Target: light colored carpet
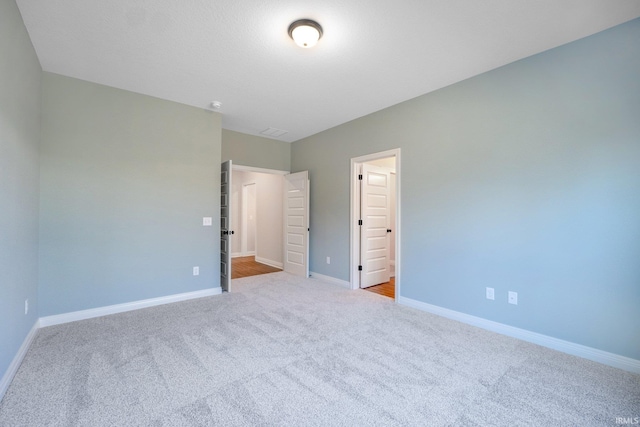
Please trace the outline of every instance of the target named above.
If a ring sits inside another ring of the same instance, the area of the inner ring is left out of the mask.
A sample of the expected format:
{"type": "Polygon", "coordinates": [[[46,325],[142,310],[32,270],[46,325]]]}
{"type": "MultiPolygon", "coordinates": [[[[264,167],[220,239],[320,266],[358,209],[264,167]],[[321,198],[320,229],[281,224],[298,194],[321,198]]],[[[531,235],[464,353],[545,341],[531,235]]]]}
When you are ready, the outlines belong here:
{"type": "Polygon", "coordinates": [[[283,272],[234,280],[236,292],[41,329],[0,406],[0,426],[161,426],[216,425],[429,426],[591,426],[616,425],[616,417],[640,417],[640,376],[530,344],[395,304],[391,299],[363,291],[351,291],[311,279],[301,279],[283,272]]]}

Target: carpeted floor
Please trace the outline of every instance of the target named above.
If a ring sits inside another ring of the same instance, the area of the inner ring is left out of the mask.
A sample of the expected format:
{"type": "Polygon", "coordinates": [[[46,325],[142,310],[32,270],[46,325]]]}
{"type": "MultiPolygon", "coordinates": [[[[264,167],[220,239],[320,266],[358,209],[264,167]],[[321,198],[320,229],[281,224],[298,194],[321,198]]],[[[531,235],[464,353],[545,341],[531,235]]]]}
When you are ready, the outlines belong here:
{"type": "Polygon", "coordinates": [[[640,417],[640,376],[513,339],[395,304],[391,299],[363,291],[352,291],[311,279],[301,279],[283,272],[235,280],[233,293],[130,312],[41,329],[0,406],[0,426],[171,426],[208,425],[231,426],[251,425],[308,426],[599,426],[616,425],[616,417],[640,417]]]}

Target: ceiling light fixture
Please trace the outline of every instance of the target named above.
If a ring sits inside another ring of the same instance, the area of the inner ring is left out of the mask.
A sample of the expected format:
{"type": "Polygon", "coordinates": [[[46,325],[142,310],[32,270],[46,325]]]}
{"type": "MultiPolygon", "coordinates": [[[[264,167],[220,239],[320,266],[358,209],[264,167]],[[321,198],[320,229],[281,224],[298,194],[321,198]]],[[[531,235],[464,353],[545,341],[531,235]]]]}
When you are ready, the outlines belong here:
{"type": "Polygon", "coordinates": [[[323,35],[322,27],[315,21],[307,19],[300,19],[290,24],[288,31],[289,35],[295,42],[299,46],[305,48],[313,47],[323,35]]]}

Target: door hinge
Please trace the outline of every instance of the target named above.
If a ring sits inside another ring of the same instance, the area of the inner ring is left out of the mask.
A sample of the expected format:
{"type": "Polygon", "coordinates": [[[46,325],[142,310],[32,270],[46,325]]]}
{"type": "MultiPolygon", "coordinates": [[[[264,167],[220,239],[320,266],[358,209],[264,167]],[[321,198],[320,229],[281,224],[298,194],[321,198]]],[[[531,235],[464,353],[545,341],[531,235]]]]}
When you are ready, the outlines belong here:
{"type": "Polygon", "coordinates": [[[361,226],[363,225],[363,220],[359,219],[361,220],[358,220],[358,225],[361,226]]]}
{"type": "Polygon", "coordinates": [[[363,175],[361,174],[359,174],[358,177],[359,180],[363,180],[363,175]]]}
{"type": "Polygon", "coordinates": [[[387,229],[387,233],[391,233],[393,231],[391,229],[387,229]]]}
{"type": "Polygon", "coordinates": [[[359,265],[358,267],[358,271],[362,271],[363,267],[362,269],[362,265],[359,265]]]}

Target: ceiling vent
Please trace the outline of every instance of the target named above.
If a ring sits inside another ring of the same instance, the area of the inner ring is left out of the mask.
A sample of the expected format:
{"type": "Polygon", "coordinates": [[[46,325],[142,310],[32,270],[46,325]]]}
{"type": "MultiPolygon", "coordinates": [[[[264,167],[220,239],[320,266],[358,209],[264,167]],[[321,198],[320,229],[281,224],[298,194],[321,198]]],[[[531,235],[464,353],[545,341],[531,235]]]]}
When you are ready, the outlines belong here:
{"type": "Polygon", "coordinates": [[[289,131],[273,128],[270,127],[260,132],[260,134],[269,137],[274,138],[278,138],[287,133],[289,131]]]}

